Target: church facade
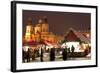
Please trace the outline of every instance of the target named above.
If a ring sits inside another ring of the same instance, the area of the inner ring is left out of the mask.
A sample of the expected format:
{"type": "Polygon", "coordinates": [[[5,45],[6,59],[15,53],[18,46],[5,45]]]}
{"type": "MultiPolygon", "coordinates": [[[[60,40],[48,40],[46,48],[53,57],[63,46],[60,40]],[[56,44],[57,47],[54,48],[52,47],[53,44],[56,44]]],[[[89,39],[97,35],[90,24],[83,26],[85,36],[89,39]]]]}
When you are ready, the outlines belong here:
{"type": "Polygon", "coordinates": [[[38,42],[42,40],[51,42],[52,43],[56,43],[63,39],[61,36],[56,35],[52,32],[49,31],[49,25],[46,17],[42,17],[44,18],[38,20],[38,23],[34,26],[33,27],[32,21],[29,21],[26,27],[25,32],[26,30],[25,34],[24,39],[26,42],[33,41],[38,42]]]}

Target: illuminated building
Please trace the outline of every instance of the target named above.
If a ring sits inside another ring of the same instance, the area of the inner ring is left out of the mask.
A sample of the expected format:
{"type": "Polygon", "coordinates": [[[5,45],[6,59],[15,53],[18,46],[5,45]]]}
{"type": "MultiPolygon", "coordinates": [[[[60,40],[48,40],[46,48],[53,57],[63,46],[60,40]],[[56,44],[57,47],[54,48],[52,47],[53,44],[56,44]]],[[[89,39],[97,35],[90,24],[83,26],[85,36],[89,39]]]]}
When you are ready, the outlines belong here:
{"type": "MultiPolygon", "coordinates": [[[[71,27],[67,33],[66,33],[64,41],[65,39],[65,41],[62,45],[62,46],[70,48],[73,46],[74,46],[75,50],[75,52],[82,52],[86,49],[87,49],[88,46],[89,48],[91,41],[90,43],[90,38],[84,36],[84,34],[75,30],[72,28],[71,27]]],[[[84,33],[85,33],[85,32],[84,31],[84,33]]],[[[88,34],[89,34],[89,33],[88,32],[88,34]]]]}
{"type": "Polygon", "coordinates": [[[34,25],[36,26],[33,27],[32,21],[29,21],[26,27],[25,38],[26,41],[34,41],[38,42],[42,40],[51,42],[52,43],[57,43],[59,40],[64,39],[60,36],[56,35],[53,33],[49,31],[49,25],[46,17],[41,18],[43,19],[39,19],[38,23],[34,25]]]}
{"type": "MultiPolygon", "coordinates": [[[[30,20],[27,25],[26,28],[25,37],[24,35],[25,39],[23,39],[27,42],[32,42],[32,41],[36,42],[40,42],[42,39],[44,42],[48,42],[52,44],[57,44],[57,43],[61,42],[62,44],[61,46],[66,46],[71,48],[72,46],[72,45],[77,49],[75,50],[76,52],[83,51],[84,51],[84,48],[85,50],[88,45],[89,47],[91,43],[90,36],[90,32],[88,31],[77,31],[72,28],[69,29],[66,34],[63,34],[66,36],[61,35],[63,36],[56,35],[52,32],[50,32],[49,27],[49,25],[46,17],[42,17],[44,18],[38,20],[38,23],[33,26],[32,21],[30,20]],[[62,43],[62,40],[64,40],[67,42],[63,43],[62,43]]],[[[51,45],[53,46],[55,45],[51,45]]]]}
{"type": "Polygon", "coordinates": [[[33,29],[31,20],[29,20],[29,22],[27,26],[26,27],[25,40],[26,41],[31,41],[32,39],[32,35],[33,29]]]}

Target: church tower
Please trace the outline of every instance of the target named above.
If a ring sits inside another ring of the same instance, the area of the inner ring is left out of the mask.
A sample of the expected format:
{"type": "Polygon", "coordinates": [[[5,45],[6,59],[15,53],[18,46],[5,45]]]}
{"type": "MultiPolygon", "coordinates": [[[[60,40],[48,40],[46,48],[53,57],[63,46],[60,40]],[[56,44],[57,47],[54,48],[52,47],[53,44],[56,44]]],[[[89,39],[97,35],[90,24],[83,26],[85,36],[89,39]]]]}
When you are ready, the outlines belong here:
{"type": "Polygon", "coordinates": [[[44,16],[43,19],[42,30],[42,32],[49,32],[49,28],[48,21],[46,16],[44,16]]]}
{"type": "Polygon", "coordinates": [[[38,23],[35,28],[35,34],[40,33],[50,32],[49,31],[49,27],[48,23],[47,18],[45,15],[43,18],[39,19],[38,23]]]}
{"type": "Polygon", "coordinates": [[[28,23],[26,27],[25,38],[25,39],[27,42],[32,41],[32,35],[33,31],[32,20],[30,17],[28,20],[28,23]]]}
{"type": "Polygon", "coordinates": [[[35,34],[39,34],[38,33],[40,34],[42,31],[42,23],[43,23],[42,19],[39,19],[38,24],[36,24],[35,29],[35,34]]]}

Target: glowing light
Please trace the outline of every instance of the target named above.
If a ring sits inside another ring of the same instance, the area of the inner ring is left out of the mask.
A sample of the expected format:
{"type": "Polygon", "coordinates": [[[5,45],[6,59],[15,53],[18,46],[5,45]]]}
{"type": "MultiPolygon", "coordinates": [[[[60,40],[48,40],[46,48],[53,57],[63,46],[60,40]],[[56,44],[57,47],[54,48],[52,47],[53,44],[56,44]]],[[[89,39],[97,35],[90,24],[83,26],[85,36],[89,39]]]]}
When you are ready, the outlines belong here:
{"type": "Polygon", "coordinates": [[[25,46],[24,45],[23,50],[27,52],[29,47],[30,46],[25,46]]]}
{"type": "Polygon", "coordinates": [[[31,26],[27,26],[26,28],[27,29],[25,30],[30,32],[32,27],[31,26]]]}
{"type": "Polygon", "coordinates": [[[87,32],[86,37],[89,38],[90,36],[89,32],[88,34],[87,32]]]}
{"type": "Polygon", "coordinates": [[[82,45],[83,49],[86,49],[86,46],[83,42],[82,45]]]}
{"type": "Polygon", "coordinates": [[[83,50],[80,50],[79,42],[67,42],[61,45],[61,47],[65,48],[65,47],[70,48],[71,51],[72,44],[74,46],[75,50],[75,52],[83,52],[83,50]]]}
{"type": "Polygon", "coordinates": [[[47,48],[45,49],[49,49],[54,47],[51,45],[50,47],[49,45],[45,47],[47,48]]]}
{"type": "Polygon", "coordinates": [[[31,41],[31,36],[32,26],[29,25],[27,26],[26,27],[25,39],[27,41],[31,41]]]}

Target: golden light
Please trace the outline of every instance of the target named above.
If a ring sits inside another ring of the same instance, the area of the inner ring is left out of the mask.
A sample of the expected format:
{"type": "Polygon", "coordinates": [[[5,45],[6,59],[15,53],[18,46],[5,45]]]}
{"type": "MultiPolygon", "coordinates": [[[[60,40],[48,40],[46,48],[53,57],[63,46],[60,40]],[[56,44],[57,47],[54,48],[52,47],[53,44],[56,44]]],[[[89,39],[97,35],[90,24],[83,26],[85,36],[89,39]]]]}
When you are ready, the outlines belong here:
{"type": "MultiPolygon", "coordinates": [[[[75,50],[75,52],[83,52],[84,50],[85,49],[80,49],[80,48],[79,44],[80,46],[79,42],[67,42],[63,44],[62,43],[61,47],[66,48],[64,47],[70,48],[71,51],[72,44],[74,46],[75,50]]],[[[85,48],[86,48],[84,43],[83,46],[85,48]]]]}
{"type": "Polygon", "coordinates": [[[31,36],[32,26],[29,25],[27,26],[26,27],[25,39],[27,41],[31,41],[31,36]]]}
{"type": "Polygon", "coordinates": [[[24,45],[23,50],[27,52],[29,50],[27,49],[31,47],[28,46],[25,46],[24,45]]]}
{"type": "Polygon", "coordinates": [[[82,44],[82,48],[85,49],[86,49],[86,46],[83,42],[82,44]]]}
{"type": "Polygon", "coordinates": [[[89,38],[90,36],[89,32],[88,34],[87,32],[86,37],[89,38]]]}
{"type": "Polygon", "coordinates": [[[31,26],[27,26],[26,29],[26,33],[27,31],[30,32],[32,27],[31,26]]]}
{"type": "Polygon", "coordinates": [[[81,44],[83,49],[88,49],[86,48],[90,45],[88,44],[83,43],[81,44]]]}

